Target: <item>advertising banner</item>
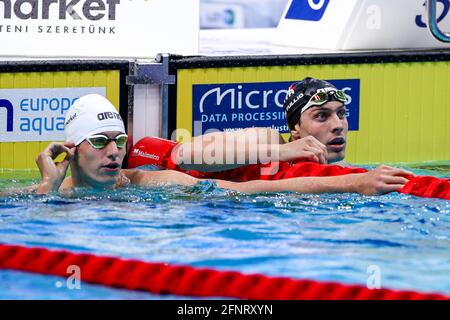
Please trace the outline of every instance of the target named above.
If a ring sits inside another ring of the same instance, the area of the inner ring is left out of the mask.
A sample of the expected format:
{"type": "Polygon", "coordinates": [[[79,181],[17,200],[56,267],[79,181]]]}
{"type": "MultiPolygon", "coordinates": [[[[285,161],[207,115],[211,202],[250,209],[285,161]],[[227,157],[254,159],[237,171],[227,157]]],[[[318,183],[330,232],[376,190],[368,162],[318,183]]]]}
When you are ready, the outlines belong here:
{"type": "Polygon", "coordinates": [[[84,95],[94,93],[106,96],[106,87],[95,87],[93,88],[49,88],[27,89],[0,89],[0,142],[39,141],[61,141],[65,140],[64,131],[65,113],[76,99],[84,95]]]}
{"type": "MultiPolygon", "coordinates": [[[[281,133],[288,133],[289,129],[286,123],[283,104],[288,88],[295,80],[285,82],[238,83],[232,84],[213,84],[193,85],[193,127],[201,128],[201,132],[194,132],[195,136],[202,134],[209,130],[231,131],[251,127],[270,127],[276,129],[281,133]]],[[[328,80],[346,93],[348,101],[347,107],[348,111],[349,130],[358,130],[359,124],[359,109],[360,79],[328,80]]]]}
{"type": "MultiPolygon", "coordinates": [[[[290,0],[278,25],[275,43],[289,46],[344,50],[361,49],[429,48],[440,47],[449,47],[450,44],[440,42],[432,36],[427,26],[427,14],[424,0],[290,0]]],[[[437,16],[440,29],[446,32],[450,32],[450,0],[437,0],[437,16]]]]}
{"type": "Polygon", "coordinates": [[[356,164],[379,163],[416,163],[426,161],[448,161],[450,157],[450,145],[448,121],[449,108],[442,100],[442,92],[447,92],[450,62],[446,61],[438,62],[343,64],[290,65],[280,58],[279,65],[271,66],[245,66],[239,65],[235,67],[182,69],[177,72],[177,95],[176,140],[181,141],[188,141],[191,137],[215,131],[233,131],[241,128],[258,127],[278,129],[286,142],[290,139],[290,133],[286,124],[282,105],[289,85],[306,77],[312,77],[330,81],[347,95],[349,131],[347,135],[346,161],[356,164]]]}
{"type": "Polygon", "coordinates": [[[0,0],[0,56],[9,56],[84,57],[153,57],[157,54],[166,52],[189,55],[198,54],[199,10],[199,0],[137,0],[133,1],[123,0],[0,0]]]}

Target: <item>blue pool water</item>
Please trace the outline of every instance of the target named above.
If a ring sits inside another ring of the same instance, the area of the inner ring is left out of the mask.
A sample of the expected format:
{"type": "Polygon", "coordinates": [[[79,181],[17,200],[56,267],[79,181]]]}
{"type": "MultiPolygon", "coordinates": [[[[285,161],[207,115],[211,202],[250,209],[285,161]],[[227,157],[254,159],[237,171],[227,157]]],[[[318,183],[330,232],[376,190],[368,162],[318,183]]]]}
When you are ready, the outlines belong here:
{"type": "MultiPolygon", "coordinates": [[[[83,191],[72,197],[23,195],[0,197],[0,242],[68,250],[152,261],[188,264],[195,266],[262,274],[366,285],[374,269],[379,270],[382,287],[450,294],[450,201],[415,197],[396,193],[374,197],[351,194],[306,195],[291,193],[244,195],[219,189],[213,183],[204,182],[193,188],[174,187],[149,190],[132,187],[112,192],[102,191],[83,191]]],[[[0,299],[150,299],[173,298],[82,283],[81,289],[69,290],[62,278],[11,271],[0,270],[0,299]]],[[[29,180],[0,179],[0,191],[8,187],[30,184],[29,180]]],[[[412,170],[419,174],[430,174],[448,178],[448,172],[423,170],[412,170]]]]}

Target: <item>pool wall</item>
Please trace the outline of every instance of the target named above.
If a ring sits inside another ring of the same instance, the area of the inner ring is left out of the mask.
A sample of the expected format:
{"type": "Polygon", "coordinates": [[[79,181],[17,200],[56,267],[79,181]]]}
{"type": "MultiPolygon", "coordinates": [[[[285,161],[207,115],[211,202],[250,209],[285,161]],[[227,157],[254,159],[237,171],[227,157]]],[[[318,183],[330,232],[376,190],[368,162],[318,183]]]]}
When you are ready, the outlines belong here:
{"type": "MultiPolygon", "coordinates": [[[[184,140],[212,129],[227,130],[255,126],[267,126],[279,129],[287,136],[283,110],[281,106],[289,84],[308,76],[326,79],[345,91],[351,101],[348,105],[350,129],[348,136],[347,161],[355,164],[392,163],[444,162],[450,160],[450,145],[448,121],[450,114],[445,95],[449,87],[450,59],[450,50],[443,49],[390,51],[352,52],[288,55],[207,57],[203,56],[188,57],[176,55],[160,55],[154,60],[6,60],[0,61],[0,91],[14,89],[33,90],[43,88],[105,88],[106,95],[118,108],[127,126],[131,144],[148,135],[184,140]]],[[[8,124],[20,129],[20,119],[9,117],[7,108],[0,104],[0,170],[21,169],[36,169],[34,159],[50,140],[35,136],[29,141],[8,141],[8,124]]],[[[46,112],[35,111],[35,117],[46,117],[46,112]]]]}
{"type": "Polygon", "coordinates": [[[176,129],[188,128],[188,132],[194,135],[203,134],[209,129],[231,130],[247,126],[271,126],[287,133],[282,105],[288,85],[309,76],[328,80],[339,88],[344,90],[349,98],[349,129],[346,161],[359,164],[376,163],[410,163],[432,161],[445,161],[450,159],[450,130],[448,124],[450,112],[444,97],[449,87],[450,51],[433,50],[429,51],[408,51],[284,56],[208,58],[187,58],[174,62],[177,72],[176,129]]]}

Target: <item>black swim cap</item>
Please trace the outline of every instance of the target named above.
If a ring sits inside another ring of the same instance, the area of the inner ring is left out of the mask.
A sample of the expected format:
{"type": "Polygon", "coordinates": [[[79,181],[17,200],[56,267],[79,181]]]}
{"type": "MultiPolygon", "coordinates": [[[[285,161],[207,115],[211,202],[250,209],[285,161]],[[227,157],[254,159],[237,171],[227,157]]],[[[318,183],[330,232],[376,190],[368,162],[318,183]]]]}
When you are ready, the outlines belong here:
{"type": "Polygon", "coordinates": [[[313,95],[316,94],[319,89],[329,88],[333,88],[337,90],[335,86],[330,83],[326,81],[314,78],[308,77],[304,79],[291,85],[288,92],[283,106],[285,111],[287,124],[292,131],[298,122],[300,118],[302,109],[308,102],[313,95]]]}

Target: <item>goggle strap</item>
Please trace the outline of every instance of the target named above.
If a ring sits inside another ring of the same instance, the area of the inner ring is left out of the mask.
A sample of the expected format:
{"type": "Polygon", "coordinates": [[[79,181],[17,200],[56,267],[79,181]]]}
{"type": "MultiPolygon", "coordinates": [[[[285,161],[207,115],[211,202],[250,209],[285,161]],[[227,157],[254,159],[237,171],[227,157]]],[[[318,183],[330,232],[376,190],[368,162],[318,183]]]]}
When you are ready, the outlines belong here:
{"type": "Polygon", "coordinates": [[[311,107],[314,106],[319,106],[329,101],[330,97],[334,98],[337,101],[344,103],[344,105],[347,100],[345,94],[342,90],[338,90],[334,91],[331,91],[326,93],[324,92],[318,92],[313,95],[308,102],[301,110],[301,114],[311,107]],[[321,99],[316,98],[320,98],[320,94],[321,95],[325,96],[321,99]],[[312,100],[317,99],[316,102],[312,100]]]}

